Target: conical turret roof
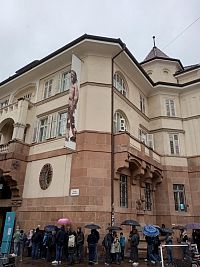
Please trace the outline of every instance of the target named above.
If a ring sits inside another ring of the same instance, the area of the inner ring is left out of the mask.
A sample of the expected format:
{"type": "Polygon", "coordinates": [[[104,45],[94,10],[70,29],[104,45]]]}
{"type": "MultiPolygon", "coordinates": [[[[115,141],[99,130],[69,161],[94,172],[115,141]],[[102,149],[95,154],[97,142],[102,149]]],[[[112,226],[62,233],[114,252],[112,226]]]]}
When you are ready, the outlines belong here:
{"type": "Polygon", "coordinates": [[[149,53],[144,60],[145,61],[152,60],[150,59],[157,58],[168,58],[169,60],[169,57],[163,52],[158,48],[157,48],[155,45],[149,53]]]}

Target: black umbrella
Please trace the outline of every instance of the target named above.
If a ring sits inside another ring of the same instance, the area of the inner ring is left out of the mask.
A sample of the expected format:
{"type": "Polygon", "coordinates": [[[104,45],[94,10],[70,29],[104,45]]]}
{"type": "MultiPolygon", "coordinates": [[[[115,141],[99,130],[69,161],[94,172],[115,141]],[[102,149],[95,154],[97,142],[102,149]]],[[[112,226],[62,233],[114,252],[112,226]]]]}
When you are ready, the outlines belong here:
{"type": "Polygon", "coordinates": [[[111,226],[109,227],[105,230],[110,230],[115,231],[122,230],[122,228],[118,226],[111,226]]]}
{"type": "Polygon", "coordinates": [[[85,228],[90,229],[101,229],[101,227],[99,225],[91,223],[92,224],[88,224],[84,226],[85,228]]]}
{"type": "Polygon", "coordinates": [[[54,225],[48,225],[44,227],[44,230],[47,232],[55,231],[56,230],[56,226],[54,225]]]}
{"type": "Polygon", "coordinates": [[[136,226],[140,226],[140,225],[137,221],[131,220],[126,220],[122,222],[121,225],[125,225],[136,226]]]}
{"type": "Polygon", "coordinates": [[[185,225],[181,225],[180,224],[176,225],[174,225],[173,224],[172,229],[182,230],[186,229],[185,225]]]}

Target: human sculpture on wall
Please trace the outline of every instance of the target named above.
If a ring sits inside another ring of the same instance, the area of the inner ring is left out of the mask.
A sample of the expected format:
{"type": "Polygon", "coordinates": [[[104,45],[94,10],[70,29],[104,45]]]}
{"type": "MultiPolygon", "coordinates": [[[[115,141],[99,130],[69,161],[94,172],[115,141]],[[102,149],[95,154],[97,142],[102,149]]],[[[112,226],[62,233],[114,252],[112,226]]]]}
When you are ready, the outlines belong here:
{"type": "Polygon", "coordinates": [[[71,70],[71,84],[69,92],[69,96],[67,112],[67,116],[66,133],[66,138],[65,136],[66,141],[70,141],[75,142],[76,140],[76,131],[77,133],[75,117],[75,112],[79,98],[78,84],[77,79],[77,75],[75,71],[73,70],[71,70]],[[71,130],[71,134],[70,132],[71,130]]]}
{"type": "Polygon", "coordinates": [[[145,209],[145,198],[142,194],[141,198],[136,200],[136,209],[139,211],[144,211],[145,209]]]}

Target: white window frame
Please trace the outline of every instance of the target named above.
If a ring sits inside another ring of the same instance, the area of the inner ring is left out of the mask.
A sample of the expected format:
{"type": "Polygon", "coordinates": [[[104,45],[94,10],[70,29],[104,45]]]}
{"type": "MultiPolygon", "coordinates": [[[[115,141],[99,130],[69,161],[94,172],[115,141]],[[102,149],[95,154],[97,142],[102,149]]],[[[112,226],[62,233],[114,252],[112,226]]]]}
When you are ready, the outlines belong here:
{"type": "Polygon", "coordinates": [[[174,203],[175,207],[175,211],[182,212],[184,211],[185,213],[187,210],[186,201],[185,188],[184,184],[173,184],[174,203]]]}
{"type": "Polygon", "coordinates": [[[140,96],[140,111],[145,114],[145,98],[141,93],[140,96]]]}
{"type": "Polygon", "coordinates": [[[128,179],[127,175],[122,174],[121,176],[120,174],[120,207],[124,208],[128,208],[128,179]]]}
{"type": "Polygon", "coordinates": [[[45,81],[44,86],[44,99],[45,99],[49,98],[52,94],[52,91],[53,79],[48,79],[50,80],[45,81]]]}
{"type": "Polygon", "coordinates": [[[69,90],[71,85],[71,75],[70,71],[68,71],[63,73],[62,72],[61,83],[60,92],[64,92],[69,90]]]}
{"type": "Polygon", "coordinates": [[[126,97],[127,97],[127,90],[126,83],[122,77],[117,71],[114,75],[113,79],[114,87],[121,93],[126,97]]]}
{"type": "Polygon", "coordinates": [[[123,132],[126,131],[126,120],[120,112],[115,112],[114,119],[114,131],[115,133],[119,132],[123,132]]]}
{"type": "Polygon", "coordinates": [[[165,99],[166,113],[166,115],[170,117],[174,117],[176,116],[175,103],[174,99],[165,99]]]}
{"type": "Polygon", "coordinates": [[[48,121],[48,117],[43,117],[45,118],[41,118],[39,122],[39,126],[38,131],[39,131],[38,136],[38,141],[41,142],[45,141],[47,138],[48,121]],[[45,123],[42,123],[43,122],[45,123]]]}
{"type": "Polygon", "coordinates": [[[60,136],[64,136],[66,133],[66,128],[67,116],[67,112],[60,112],[58,117],[57,128],[57,135],[60,136]]]}
{"type": "Polygon", "coordinates": [[[175,133],[170,133],[169,136],[169,142],[170,154],[173,155],[180,155],[180,149],[179,138],[179,134],[175,133]]]}
{"type": "Polygon", "coordinates": [[[153,149],[154,149],[154,138],[153,134],[149,134],[142,129],[139,129],[139,138],[138,138],[140,141],[141,142],[148,146],[149,147],[153,149]]]}

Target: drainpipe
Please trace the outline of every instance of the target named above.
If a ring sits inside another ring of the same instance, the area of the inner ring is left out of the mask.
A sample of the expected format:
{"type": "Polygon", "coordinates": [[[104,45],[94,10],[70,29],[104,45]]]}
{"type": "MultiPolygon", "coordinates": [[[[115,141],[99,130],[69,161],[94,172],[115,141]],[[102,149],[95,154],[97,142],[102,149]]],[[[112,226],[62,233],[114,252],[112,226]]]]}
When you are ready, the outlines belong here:
{"type": "Polygon", "coordinates": [[[114,84],[113,80],[114,74],[114,60],[125,50],[126,46],[124,43],[122,50],[115,55],[112,59],[111,72],[111,93],[111,225],[112,227],[115,223],[115,215],[114,196],[114,176],[115,172],[114,155],[114,127],[113,123],[114,111],[114,84]]]}

